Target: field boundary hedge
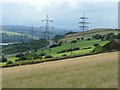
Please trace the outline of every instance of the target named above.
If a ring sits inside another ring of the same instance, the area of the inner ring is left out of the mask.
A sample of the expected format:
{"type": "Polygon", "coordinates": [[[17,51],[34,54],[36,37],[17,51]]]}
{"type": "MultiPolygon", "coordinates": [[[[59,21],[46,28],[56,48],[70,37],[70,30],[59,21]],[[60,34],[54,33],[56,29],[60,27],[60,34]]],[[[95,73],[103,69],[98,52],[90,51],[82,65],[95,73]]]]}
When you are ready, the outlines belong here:
{"type": "MultiPolygon", "coordinates": [[[[4,68],[17,66],[26,65],[36,64],[41,63],[54,61],[63,60],[67,59],[80,57],[87,56],[91,55],[100,54],[100,53],[85,53],[87,54],[76,55],[70,56],[66,56],[55,58],[51,58],[43,60],[38,59],[40,60],[29,60],[23,61],[15,62],[11,64],[7,64],[3,66],[0,67],[0,68],[4,68]]],[[[109,51],[112,52],[119,51],[117,50],[111,50],[113,51],[109,51]]],[[[104,51],[102,52],[101,53],[109,53],[104,51]]]]}

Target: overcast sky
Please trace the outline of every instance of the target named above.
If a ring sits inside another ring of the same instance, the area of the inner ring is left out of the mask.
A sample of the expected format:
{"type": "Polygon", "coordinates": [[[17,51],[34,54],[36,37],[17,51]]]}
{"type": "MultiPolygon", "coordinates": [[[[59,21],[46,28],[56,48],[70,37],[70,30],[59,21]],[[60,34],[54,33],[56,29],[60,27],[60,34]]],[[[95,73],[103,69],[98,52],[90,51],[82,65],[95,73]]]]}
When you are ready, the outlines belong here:
{"type": "Polygon", "coordinates": [[[109,28],[117,28],[118,26],[118,5],[117,0],[108,0],[110,1],[104,0],[102,0],[103,2],[100,2],[100,0],[84,0],[84,3],[83,0],[18,0],[14,0],[10,2],[8,2],[9,0],[2,2],[2,24],[5,25],[15,25],[32,26],[30,25],[37,26],[41,26],[45,24],[46,23],[41,22],[42,19],[45,19],[47,14],[50,16],[48,17],[54,21],[53,23],[50,23],[50,25],[56,27],[56,28],[67,29],[78,29],[79,24],[78,23],[80,20],[80,18],[83,14],[84,11],[86,15],[89,19],[87,20],[90,22],[89,27],[92,28],[104,28],[102,27],[109,28]]]}

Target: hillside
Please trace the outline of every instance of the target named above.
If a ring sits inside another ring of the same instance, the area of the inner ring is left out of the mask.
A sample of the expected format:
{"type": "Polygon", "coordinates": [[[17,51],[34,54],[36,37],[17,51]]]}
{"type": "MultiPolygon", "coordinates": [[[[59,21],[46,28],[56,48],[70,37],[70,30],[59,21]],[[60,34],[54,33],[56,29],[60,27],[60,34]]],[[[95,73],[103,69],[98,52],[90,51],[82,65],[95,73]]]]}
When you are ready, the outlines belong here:
{"type": "MultiPolygon", "coordinates": [[[[84,38],[90,38],[94,35],[99,34],[104,35],[105,34],[112,33],[117,34],[118,32],[118,30],[107,28],[97,28],[95,29],[94,29],[87,31],[84,32],[84,38]]],[[[63,39],[59,40],[64,42],[67,41],[67,42],[69,41],[76,40],[78,38],[82,38],[82,32],[80,32],[78,33],[66,35],[63,39]]]]}
{"type": "Polygon", "coordinates": [[[32,39],[30,38],[34,38],[33,37],[27,34],[20,33],[18,32],[6,31],[2,31],[2,43],[11,43],[20,42],[24,42],[22,41],[26,42],[32,39]]]}
{"type": "MultiPolygon", "coordinates": [[[[9,65],[9,61],[12,62],[13,66],[15,63],[15,65],[19,65],[19,62],[20,64],[22,60],[23,64],[25,59],[25,62],[30,61],[32,62],[35,59],[39,61],[37,62],[45,61],[48,57],[48,59],[52,58],[54,59],[67,58],[79,56],[84,55],[99,53],[104,52],[104,48],[103,50],[104,45],[108,44],[111,40],[116,39],[120,37],[117,33],[117,30],[107,29],[101,29],[97,30],[98,29],[85,32],[86,34],[87,32],[93,34],[91,35],[95,34],[95,32],[104,33],[104,34],[106,33],[107,35],[104,35],[104,38],[101,34],[101,38],[100,36],[96,36],[90,39],[85,39],[83,40],[79,39],[78,41],[78,39],[71,42],[69,42],[69,40],[67,42],[63,43],[64,42],[57,43],[50,45],[50,49],[49,46],[45,46],[41,48],[37,43],[41,44],[41,41],[36,43],[35,47],[37,48],[31,48],[32,45],[33,47],[33,44],[29,45],[28,43],[21,43],[21,46],[20,44],[8,46],[10,45],[7,46],[4,46],[3,48],[3,52],[5,55],[16,54],[22,53],[25,52],[27,52],[23,54],[25,55],[19,57],[19,58],[14,55],[12,56],[7,57],[8,60],[3,63],[0,64],[3,65],[9,65]],[[114,32],[112,33],[110,33],[110,30],[114,32]],[[118,35],[116,35],[112,34],[114,33],[118,35]],[[101,30],[101,32],[99,31],[101,30]],[[22,52],[21,50],[22,48],[22,52]],[[37,44],[37,47],[36,46],[37,44]]],[[[65,37],[69,36],[70,35],[65,34],[67,35],[65,37]]],[[[116,47],[116,46],[117,45],[113,46],[116,47]]],[[[70,41],[71,40],[73,39],[70,39],[70,41]]],[[[68,37],[70,38],[72,37],[68,37]]],[[[108,49],[107,51],[109,51],[108,49]]],[[[74,36],[73,37],[74,39],[74,36]]]]}
{"type": "Polygon", "coordinates": [[[21,66],[10,68],[4,68],[2,69],[3,73],[2,74],[3,84],[3,88],[118,88],[118,52],[110,52],[112,53],[107,53],[89,56],[81,57],[72,59],[68,59],[60,61],[50,62],[32,65],[21,66]]]}
{"type": "MultiPolygon", "coordinates": [[[[5,31],[19,33],[23,33],[24,34],[31,35],[32,31],[32,26],[26,26],[12,25],[2,25],[2,30],[5,31]]],[[[38,37],[42,37],[44,31],[44,27],[42,25],[41,29],[40,27],[34,26],[33,29],[33,34],[38,37]]],[[[66,30],[62,29],[54,28],[54,29],[50,27],[51,28],[49,28],[51,33],[53,34],[49,35],[52,37],[58,34],[64,34],[65,32],[64,31],[66,30]]]]}
{"type": "MultiPolygon", "coordinates": [[[[43,38],[44,34],[44,29],[43,25],[40,29],[40,27],[33,27],[33,34],[32,32],[32,26],[30,27],[31,26],[26,26],[12,25],[2,25],[2,42],[5,43],[19,42],[23,41],[25,41],[23,42],[28,41],[32,38],[36,39],[41,38],[43,38]],[[32,36],[33,35],[33,38],[32,36]]],[[[49,29],[50,29],[50,34],[51,32],[50,37],[52,38],[56,35],[61,34],[65,34],[65,32],[63,32],[68,30],[54,28],[54,30],[51,26],[49,29]]]]}

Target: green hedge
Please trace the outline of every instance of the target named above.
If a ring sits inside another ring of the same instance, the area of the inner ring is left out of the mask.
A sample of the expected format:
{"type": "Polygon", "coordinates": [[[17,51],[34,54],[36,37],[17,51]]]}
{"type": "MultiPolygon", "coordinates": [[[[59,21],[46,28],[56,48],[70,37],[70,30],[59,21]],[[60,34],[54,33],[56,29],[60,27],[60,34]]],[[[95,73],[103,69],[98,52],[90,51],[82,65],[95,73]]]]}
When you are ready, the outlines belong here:
{"type": "MultiPolygon", "coordinates": [[[[14,62],[10,64],[7,64],[1,67],[11,67],[24,65],[35,64],[40,63],[53,61],[62,60],[66,59],[79,57],[91,55],[98,54],[101,52],[90,52],[92,53],[88,53],[80,55],[67,56],[54,58],[46,59],[39,60],[41,59],[37,60],[28,60],[22,61],[14,62]]],[[[102,53],[104,53],[103,51],[102,53]]]]}
{"type": "Polygon", "coordinates": [[[57,52],[57,54],[62,53],[74,51],[80,50],[80,48],[78,47],[75,48],[65,49],[57,52]]]}

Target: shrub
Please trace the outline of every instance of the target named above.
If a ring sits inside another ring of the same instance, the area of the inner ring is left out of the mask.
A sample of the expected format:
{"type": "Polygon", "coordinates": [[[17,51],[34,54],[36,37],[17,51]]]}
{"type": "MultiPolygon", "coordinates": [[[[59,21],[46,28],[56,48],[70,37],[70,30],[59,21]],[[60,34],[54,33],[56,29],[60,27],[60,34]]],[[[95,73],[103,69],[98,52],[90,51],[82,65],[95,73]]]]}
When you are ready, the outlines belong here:
{"type": "Polygon", "coordinates": [[[40,54],[38,55],[40,56],[45,56],[47,54],[42,53],[40,54]]]}
{"type": "Polygon", "coordinates": [[[75,48],[65,49],[61,51],[58,51],[57,54],[62,53],[74,51],[79,50],[81,49],[78,47],[75,48]]]}
{"type": "Polygon", "coordinates": [[[84,38],[81,38],[81,40],[84,40],[84,38]]]}
{"type": "Polygon", "coordinates": [[[71,41],[71,43],[78,43],[76,42],[78,41],[75,40],[71,41]]]}
{"type": "Polygon", "coordinates": [[[73,49],[71,48],[66,50],[68,52],[73,51],[73,49]]]}
{"type": "Polygon", "coordinates": [[[80,38],[77,38],[77,40],[80,40],[80,38]]]}
{"type": "Polygon", "coordinates": [[[83,48],[83,50],[86,49],[91,49],[93,47],[85,47],[87,48],[83,48]]]}
{"type": "Polygon", "coordinates": [[[46,55],[45,58],[52,58],[54,57],[50,55],[46,55]]]}
{"type": "Polygon", "coordinates": [[[64,42],[67,43],[67,41],[64,42]]]}
{"type": "Polygon", "coordinates": [[[35,54],[33,54],[33,59],[38,59],[39,57],[39,55],[35,54]]]}
{"type": "Polygon", "coordinates": [[[34,52],[37,52],[37,49],[34,49],[34,52]]]}
{"type": "Polygon", "coordinates": [[[100,46],[97,42],[96,44],[95,42],[94,47],[96,47],[100,46]]]}
{"type": "Polygon", "coordinates": [[[104,38],[101,38],[101,41],[104,41],[104,38]]]}
{"type": "Polygon", "coordinates": [[[104,37],[102,35],[98,34],[94,35],[93,34],[92,38],[97,39],[102,39],[104,37]]]}
{"type": "Polygon", "coordinates": [[[78,47],[75,48],[71,49],[73,48],[69,49],[67,49],[67,52],[79,50],[81,49],[78,47]]]}
{"type": "Polygon", "coordinates": [[[59,43],[58,46],[61,46],[62,44],[63,43],[59,43]]]}
{"type": "Polygon", "coordinates": [[[104,37],[105,40],[110,40],[110,41],[116,38],[116,35],[113,33],[107,33],[109,34],[105,34],[104,37]]]}
{"type": "Polygon", "coordinates": [[[61,51],[58,51],[57,54],[61,53],[61,51]]]}
{"type": "Polygon", "coordinates": [[[63,43],[63,41],[61,41],[58,43],[62,45],[63,43]]]}
{"type": "Polygon", "coordinates": [[[62,53],[66,52],[66,50],[62,50],[62,51],[59,52],[62,53]]]}
{"type": "Polygon", "coordinates": [[[72,50],[76,51],[74,50],[81,50],[79,49],[81,48],[77,47],[72,50]]]}
{"type": "Polygon", "coordinates": [[[87,41],[91,40],[91,38],[87,38],[87,41]]]}
{"type": "Polygon", "coordinates": [[[57,43],[58,43],[59,40],[65,37],[63,36],[65,35],[55,35],[57,36],[53,37],[53,41],[57,43]]]}
{"type": "Polygon", "coordinates": [[[13,62],[12,61],[8,61],[7,64],[12,64],[13,62]]]}
{"type": "Polygon", "coordinates": [[[49,47],[52,48],[57,47],[59,45],[57,44],[53,44],[49,47]]]}
{"type": "Polygon", "coordinates": [[[71,32],[68,32],[64,35],[74,34],[77,32],[69,31],[71,32]]]}
{"type": "Polygon", "coordinates": [[[68,56],[67,55],[67,54],[63,54],[62,57],[68,56]]]}
{"type": "Polygon", "coordinates": [[[17,58],[22,57],[25,55],[23,54],[17,54],[16,56],[17,58]]]}
{"type": "Polygon", "coordinates": [[[22,57],[21,57],[17,60],[28,60],[28,58],[24,56],[22,57]]]}

